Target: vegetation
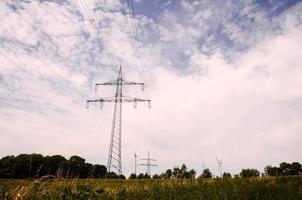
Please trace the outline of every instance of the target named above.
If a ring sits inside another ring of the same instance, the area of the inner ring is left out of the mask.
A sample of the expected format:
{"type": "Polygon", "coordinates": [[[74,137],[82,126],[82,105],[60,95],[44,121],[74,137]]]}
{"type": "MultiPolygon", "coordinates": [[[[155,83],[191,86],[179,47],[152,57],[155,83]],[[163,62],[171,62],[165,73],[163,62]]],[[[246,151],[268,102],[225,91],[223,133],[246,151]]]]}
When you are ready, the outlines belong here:
{"type": "Polygon", "coordinates": [[[302,174],[302,168],[300,163],[296,162],[290,163],[283,162],[281,163],[280,163],[279,167],[276,167],[268,166],[264,169],[265,171],[265,175],[270,176],[289,176],[302,174]]]}
{"type": "Polygon", "coordinates": [[[298,176],[284,177],[231,178],[215,179],[148,179],[125,180],[111,179],[84,179],[65,180],[61,179],[42,181],[18,180],[12,180],[8,179],[0,181],[0,199],[45,199],[62,200],[69,199],[79,200],[90,199],[103,200],[123,199],[140,200],[145,199],[156,200],[161,199],[165,200],[202,199],[206,200],[210,199],[215,200],[232,200],[236,199],[249,200],[279,200],[277,199],[295,200],[302,199],[302,177],[298,176]]]}
{"type": "Polygon", "coordinates": [[[184,164],[180,167],[177,166],[171,169],[167,169],[164,173],[152,175],[152,179],[148,174],[131,174],[127,181],[124,175],[118,176],[113,173],[108,173],[105,166],[86,163],[84,159],[78,156],[71,156],[68,160],[59,155],[51,156],[43,156],[39,154],[21,154],[17,156],[7,156],[0,159],[0,193],[0,199],[50,199],[54,200],[103,199],[169,199],[211,199],[215,200],[240,199],[252,200],[263,199],[267,200],[276,199],[291,199],[293,200],[302,199],[302,171],[301,164],[296,162],[290,163],[280,163],[279,167],[266,166],[262,175],[257,169],[242,169],[239,175],[232,176],[230,173],[224,172],[222,178],[214,177],[209,169],[204,169],[201,175],[195,178],[196,174],[195,169],[188,169],[184,164]]]}
{"type": "MultiPolygon", "coordinates": [[[[17,156],[7,156],[0,159],[0,178],[15,178],[19,179],[30,178],[36,178],[48,176],[48,177],[71,178],[103,178],[107,175],[107,170],[105,166],[101,165],[94,165],[85,162],[85,159],[78,156],[71,156],[68,160],[61,155],[45,156],[45,157],[39,154],[21,154],[17,156]]],[[[115,174],[111,174],[112,178],[117,176],[115,174]]]]}
{"type": "Polygon", "coordinates": [[[259,177],[260,176],[260,172],[256,169],[242,169],[242,171],[240,173],[240,177],[245,178],[255,177],[259,177]]]}

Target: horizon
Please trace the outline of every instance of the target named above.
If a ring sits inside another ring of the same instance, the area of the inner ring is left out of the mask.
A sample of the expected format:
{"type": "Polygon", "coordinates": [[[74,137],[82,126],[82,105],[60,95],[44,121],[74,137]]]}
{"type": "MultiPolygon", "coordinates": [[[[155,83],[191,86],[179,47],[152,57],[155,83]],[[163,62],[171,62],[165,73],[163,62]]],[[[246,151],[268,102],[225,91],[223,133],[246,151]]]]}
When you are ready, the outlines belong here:
{"type": "MultiPolygon", "coordinates": [[[[204,165],[216,176],[218,172],[216,158],[222,159],[222,171],[237,174],[244,168],[257,168],[261,173],[266,165],[276,166],[282,162],[301,162],[302,124],[302,2],[297,0],[282,1],[272,0],[227,1],[217,0],[213,1],[133,0],[135,13],[134,26],[137,30],[137,39],[132,34],[131,17],[125,18],[121,12],[123,6],[120,0],[103,1],[95,0],[86,0],[89,11],[93,14],[100,31],[98,35],[91,26],[87,13],[79,1],[61,0],[63,1],[12,1],[0,2],[0,84],[0,157],[25,153],[39,153],[43,155],[62,155],[67,158],[77,154],[90,163],[107,164],[113,109],[113,105],[105,103],[101,111],[98,106],[92,106],[88,111],[85,107],[87,99],[114,96],[114,87],[99,87],[98,92],[94,92],[94,83],[111,81],[117,78],[118,64],[123,66],[125,80],[145,83],[145,90],[141,92],[139,87],[126,87],[124,91],[125,95],[152,100],[152,109],[145,104],[139,104],[135,110],[132,103],[123,106],[122,155],[123,174],[127,176],[134,171],[134,151],[138,156],[138,160],[147,156],[148,150],[159,166],[151,169],[152,174],[160,173],[169,168],[183,164],[201,174],[204,165]],[[102,46],[98,43],[101,36],[102,46]]],[[[143,167],[139,167],[138,173],[147,171],[143,167]]]]}

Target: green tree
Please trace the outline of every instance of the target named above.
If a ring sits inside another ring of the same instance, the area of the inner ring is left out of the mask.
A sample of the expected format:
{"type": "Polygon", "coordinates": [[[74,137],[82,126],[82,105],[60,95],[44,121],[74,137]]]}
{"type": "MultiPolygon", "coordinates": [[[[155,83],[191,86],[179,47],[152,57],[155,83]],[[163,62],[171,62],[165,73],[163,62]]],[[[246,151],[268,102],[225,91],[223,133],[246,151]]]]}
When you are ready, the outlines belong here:
{"type": "Polygon", "coordinates": [[[152,179],[160,179],[161,178],[160,175],[156,174],[155,173],[152,177],[152,179]]]}
{"type": "Polygon", "coordinates": [[[298,175],[302,174],[302,165],[301,164],[297,162],[293,162],[292,164],[292,168],[291,166],[293,173],[294,171],[294,175],[298,175]]]}
{"type": "Polygon", "coordinates": [[[72,177],[86,178],[89,177],[90,174],[89,174],[92,170],[93,168],[91,164],[85,163],[85,159],[79,156],[78,156],[75,155],[70,157],[69,161],[72,177]]]}
{"type": "Polygon", "coordinates": [[[120,177],[114,172],[110,172],[106,174],[106,178],[110,178],[117,179],[120,177]]]}
{"type": "Polygon", "coordinates": [[[45,166],[43,170],[42,169],[42,174],[45,175],[52,175],[57,176],[59,171],[60,172],[63,169],[65,165],[67,160],[63,156],[59,155],[55,155],[51,156],[46,156],[45,159],[45,166]]]}
{"type": "Polygon", "coordinates": [[[200,178],[212,178],[212,174],[210,170],[207,168],[206,169],[205,168],[200,176],[200,178]]]}
{"type": "Polygon", "coordinates": [[[25,178],[29,178],[31,174],[31,156],[28,154],[21,154],[15,157],[15,161],[14,178],[24,179],[25,178]]]}
{"type": "Polygon", "coordinates": [[[175,178],[181,178],[182,174],[181,169],[177,166],[178,167],[174,167],[172,173],[172,177],[175,178]]]}
{"type": "Polygon", "coordinates": [[[186,165],[185,164],[181,164],[183,165],[179,168],[178,166],[173,168],[172,174],[173,178],[194,178],[196,174],[195,170],[194,169],[188,170],[186,165]]]}
{"type": "Polygon", "coordinates": [[[129,179],[136,179],[137,177],[138,176],[134,173],[132,173],[131,175],[130,173],[129,179]]]}
{"type": "Polygon", "coordinates": [[[245,178],[255,177],[259,177],[260,176],[260,172],[256,169],[242,169],[242,171],[240,173],[240,177],[245,178]]]}
{"type": "Polygon", "coordinates": [[[224,172],[223,174],[223,178],[231,178],[232,177],[230,173],[224,172]]]}
{"type": "Polygon", "coordinates": [[[151,178],[147,173],[143,174],[144,173],[140,173],[137,177],[139,179],[150,179],[151,178]]]}
{"type": "Polygon", "coordinates": [[[93,166],[92,173],[93,178],[105,178],[105,177],[107,173],[107,168],[103,165],[99,165],[97,164],[93,166]]]}
{"type": "Polygon", "coordinates": [[[190,170],[186,172],[185,171],[184,177],[187,178],[195,178],[196,172],[194,169],[192,169],[190,170]]]}
{"type": "Polygon", "coordinates": [[[277,167],[267,166],[264,168],[264,174],[267,176],[280,176],[282,173],[281,169],[277,167]]]}
{"type": "Polygon", "coordinates": [[[3,157],[0,161],[0,178],[14,178],[15,166],[15,158],[12,154],[12,156],[7,156],[3,157]]]}
{"type": "Polygon", "coordinates": [[[167,169],[164,175],[164,178],[169,179],[172,177],[172,170],[171,169],[167,169]]]}
{"type": "Polygon", "coordinates": [[[40,177],[40,174],[45,162],[43,155],[39,154],[30,154],[30,177],[32,178],[36,178],[40,177]]]}

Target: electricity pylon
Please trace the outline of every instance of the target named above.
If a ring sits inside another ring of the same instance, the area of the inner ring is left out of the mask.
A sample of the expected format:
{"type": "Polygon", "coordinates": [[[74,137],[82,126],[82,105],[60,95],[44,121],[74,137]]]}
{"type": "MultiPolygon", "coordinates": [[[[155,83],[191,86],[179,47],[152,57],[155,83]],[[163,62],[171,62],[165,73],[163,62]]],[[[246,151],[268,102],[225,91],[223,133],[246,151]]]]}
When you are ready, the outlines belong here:
{"type": "Polygon", "coordinates": [[[139,165],[146,166],[147,168],[147,173],[150,177],[151,175],[151,167],[155,166],[159,166],[156,164],[152,164],[151,161],[155,161],[154,162],[157,160],[150,158],[150,153],[148,150],[148,154],[147,158],[145,158],[140,160],[145,160],[146,162],[147,163],[143,163],[139,165]]]}
{"type": "Polygon", "coordinates": [[[134,104],[134,108],[138,107],[137,106],[137,102],[148,102],[148,107],[151,108],[151,100],[141,99],[137,98],[127,97],[123,95],[123,86],[128,85],[137,85],[141,86],[141,89],[144,90],[144,83],[130,82],[124,80],[122,74],[122,67],[120,66],[117,79],[113,82],[95,83],[95,89],[97,92],[97,87],[102,85],[106,86],[107,85],[112,85],[116,87],[115,97],[103,98],[95,99],[86,101],[87,105],[86,105],[89,109],[89,103],[98,102],[100,103],[100,108],[102,108],[104,103],[114,103],[114,108],[111,135],[108,158],[107,167],[108,172],[114,172],[120,175],[122,174],[122,164],[121,155],[122,145],[121,147],[122,141],[122,103],[133,102],[134,104]]]}

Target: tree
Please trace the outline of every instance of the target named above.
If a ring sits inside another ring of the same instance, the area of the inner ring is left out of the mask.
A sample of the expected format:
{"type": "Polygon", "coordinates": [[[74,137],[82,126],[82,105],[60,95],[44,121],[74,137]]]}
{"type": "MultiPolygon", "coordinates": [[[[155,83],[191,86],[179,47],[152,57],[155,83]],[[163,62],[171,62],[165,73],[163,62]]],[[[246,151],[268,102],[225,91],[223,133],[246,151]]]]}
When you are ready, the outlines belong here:
{"type": "Polygon", "coordinates": [[[140,174],[136,177],[139,179],[144,179],[144,174],[142,173],[138,173],[140,174]]]}
{"type": "Polygon", "coordinates": [[[131,175],[130,173],[129,179],[136,179],[137,177],[138,176],[134,173],[132,173],[131,175]]]}
{"type": "Polygon", "coordinates": [[[43,156],[44,155],[38,154],[31,154],[30,157],[31,160],[30,165],[30,177],[33,178],[38,178],[40,175],[42,169],[44,165],[45,160],[43,156]]]}
{"type": "Polygon", "coordinates": [[[93,165],[92,174],[93,178],[105,178],[105,177],[107,173],[107,169],[104,165],[100,165],[96,164],[97,165],[93,165]]]}
{"type": "Polygon", "coordinates": [[[172,173],[172,177],[175,178],[181,178],[182,173],[181,175],[181,169],[178,167],[174,167],[172,173]]]}
{"type": "Polygon", "coordinates": [[[264,174],[267,176],[280,176],[282,173],[281,169],[277,167],[267,166],[264,168],[264,174]]]}
{"type": "Polygon", "coordinates": [[[87,178],[89,175],[89,173],[92,169],[93,168],[91,164],[87,164],[85,163],[85,159],[79,156],[73,155],[75,156],[71,156],[69,160],[71,175],[72,177],[87,178]]]}
{"type": "Polygon", "coordinates": [[[290,163],[283,162],[279,164],[279,167],[266,166],[264,169],[266,177],[267,176],[289,176],[298,175],[302,174],[302,168],[300,163],[296,162],[290,163]]]}
{"type": "Polygon", "coordinates": [[[57,176],[60,171],[62,171],[63,167],[66,166],[66,158],[60,155],[54,155],[52,156],[46,156],[45,159],[45,166],[43,170],[42,171],[42,175],[52,175],[57,176]]]}
{"type": "Polygon", "coordinates": [[[301,169],[301,164],[297,162],[293,162],[292,164],[284,162],[280,163],[279,167],[282,173],[282,175],[287,176],[293,175],[297,175],[301,174],[302,170],[301,169]]]}
{"type": "Polygon", "coordinates": [[[30,155],[26,154],[21,154],[15,157],[15,165],[14,174],[14,178],[24,179],[25,178],[29,178],[31,174],[30,175],[31,169],[31,159],[30,155]]]}
{"type": "Polygon", "coordinates": [[[117,177],[120,179],[126,179],[126,177],[122,174],[117,177]]]}
{"type": "Polygon", "coordinates": [[[224,172],[223,174],[223,178],[231,178],[232,177],[230,173],[224,172]]]}
{"type": "Polygon", "coordinates": [[[0,161],[0,178],[14,178],[15,162],[15,157],[13,156],[7,156],[3,157],[0,161]]]}
{"type": "Polygon", "coordinates": [[[293,162],[292,165],[292,167],[291,167],[294,172],[294,175],[297,175],[302,174],[302,165],[301,164],[297,162],[293,162]]]}
{"type": "Polygon", "coordinates": [[[149,174],[145,173],[144,175],[144,179],[150,179],[151,177],[149,174]]]}
{"type": "Polygon", "coordinates": [[[151,178],[147,173],[143,174],[144,173],[140,173],[137,177],[139,179],[150,179],[151,178]]]}
{"type": "Polygon", "coordinates": [[[180,169],[178,166],[173,168],[172,174],[173,178],[194,178],[196,174],[195,170],[193,169],[192,169],[188,171],[188,170],[185,164],[183,164],[180,169]]]}
{"type": "Polygon", "coordinates": [[[190,170],[184,173],[186,174],[184,175],[186,179],[187,178],[195,178],[196,172],[194,169],[192,169],[190,170]]]}
{"type": "Polygon", "coordinates": [[[120,177],[114,172],[110,172],[108,173],[107,173],[106,177],[109,178],[117,179],[120,177]]]}
{"type": "Polygon", "coordinates": [[[212,178],[212,174],[208,168],[207,168],[205,169],[204,169],[200,177],[201,178],[212,178]]]}
{"type": "Polygon", "coordinates": [[[257,169],[242,169],[242,171],[240,173],[240,177],[245,178],[255,177],[259,177],[260,173],[257,169]]]}
{"type": "Polygon", "coordinates": [[[167,169],[164,175],[164,178],[169,179],[172,177],[172,170],[171,169],[167,169]]]}
{"type": "Polygon", "coordinates": [[[152,179],[160,179],[160,176],[158,174],[154,174],[152,177],[152,179]]]}

